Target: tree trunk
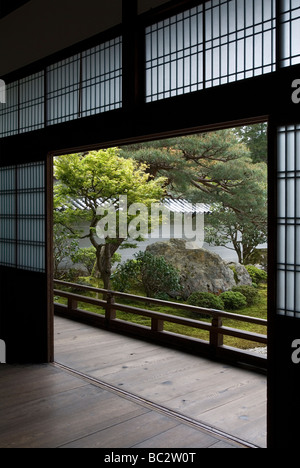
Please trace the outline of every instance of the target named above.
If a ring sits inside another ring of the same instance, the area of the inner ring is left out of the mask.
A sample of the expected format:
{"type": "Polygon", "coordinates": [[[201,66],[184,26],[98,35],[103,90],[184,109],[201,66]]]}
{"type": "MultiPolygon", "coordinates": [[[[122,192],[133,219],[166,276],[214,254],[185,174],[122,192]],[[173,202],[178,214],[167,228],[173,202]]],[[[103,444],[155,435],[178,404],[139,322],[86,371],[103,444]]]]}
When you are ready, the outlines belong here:
{"type": "Polygon", "coordinates": [[[247,265],[249,263],[249,259],[254,250],[253,247],[249,246],[250,245],[246,245],[243,247],[244,253],[243,264],[247,265]]]}
{"type": "Polygon", "coordinates": [[[106,244],[98,247],[97,252],[97,261],[98,267],[102,281],[103,281],[103,288],[109,290],[111,289],[111,278],[112,270],[111,257],[112,257],[111,253],[110,244],[106,244]]]}
{"type": "Polygon", "coordinates": [[[118,249],[124,240],[120,238],[119,242],[111,243],[106,243],[97,247],[96,256],[97,254],[97,264],[100,275],[103,282],[103,288],[107,290],[111,290],[111,286],[112,264],[112,258],[114,254],[118,249]]]}
{"type": "Polygon", "coordinates": [[[231,238],[234,248],[234,249],[238,257],[238,262],[242,264],[243,262],[243,255],[241,247],[241,243],[232,235],[231,234],[231,238]]]}

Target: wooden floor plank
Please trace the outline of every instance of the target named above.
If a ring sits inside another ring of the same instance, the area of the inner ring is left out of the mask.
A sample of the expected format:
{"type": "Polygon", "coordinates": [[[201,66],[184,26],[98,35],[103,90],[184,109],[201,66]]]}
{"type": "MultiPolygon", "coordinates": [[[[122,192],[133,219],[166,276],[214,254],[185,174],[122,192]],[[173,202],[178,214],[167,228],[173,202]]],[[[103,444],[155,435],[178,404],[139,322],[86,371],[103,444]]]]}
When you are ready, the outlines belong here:
{"type": "Polygon", "coordinates": [[[0,435],[1,447],[25,447],[29,448],[40,447],[56,447],[75,439],[84,437],[96,431],[118,424],[123,421],[148,412],[147,410],[123,399],[110,394],[90,385],[86,385],[85,387],[62,393],[34,401],[26,405],[17,407],[5,412],[6,416],[2,417],[0,435]]]}
{"type": "Polygon", "coordinates": [[[126,448],[131,447],[156,435],[159,435],[169,429],[178,426],[177,422],[158,413],[150,412],[147,416],[141,415],[99,432],[66,445],[66,448],[126,448]]]}
{"type": "Polygon", "coordinates": [[[55,367],[44,366],[32,366],[28,368],[28,366],[0,366],[0,379],[2,379],[2,373],[6,370],[5,374],[6,386],[0,386],[0,394],[1,408],[3,409],[12,405],[15,407],[18,405],[23,405],[39,398],[45,398],[54,394],[58,394],[75,388],[84,387],[86,383],[67,374],[62,375],[55,367]],[[30,379],[28,379],[28,369],[30,370],[30,379]]]}
{"type": "MultiPolygon", "coordinates": [[[[134,446],[134,448],[162,448],[168,447],[170,450],[179,446],[183,449],[190,449],[209,448],[217,445],[221,441],[214,437],[204,432],[200,433],[192,428],[187,426],[179,425],[175,427],[153,437],[144,442],[142,442],[134,446]]],[[[237,448],[234,445],[224,441],[224,445],[233,448],[237,448]]]]}
{"type": "Polygon", "coordinates": [[[55,358],[60,362],[103,381],[143,397],[153,402],[166,405],[170,409],[181,412],[185,415],[195,417],[213,426],[239,437],[241,429],[245,439],[254,444],[258,442],[260,446],[266,447],[266,376],[212,361],[133,338],[130,338],[83,325],[83,331],[81,335],[80,324],[70,324],[67,319],[55,318],[55,358]],[[243,417],[246,410],[249,420],[257,423],[257,431],[253,431],[248,423],[249,434],[243,417]],[[75,337],[79,348],[72,346],[75,337]]]}
{"type": "Polygon", "coordinates": [[[237,447],[230,443],[225,441],[217,441],[215,444],[207,448],[214,449],[228,449],[237,448],[237,447]]]}
{"type": "MultiPolygon", "coordinates": [[[[117,392],[54,366],[0,366],[0,448],[102,447],[109,448],[135,447],[164,448],[237,447],[235,443],[182,422],[168,411],[162,412],[155,405],[139,403],[117,392]]],[[[56,321],[56,356],[67,364],[98,377],[111,384],[157,403],[162,403],[170,408],[224,430],[250,441],[259,440],[263,442],[265,435],[265,379],[261,376],[215,363],[170,349],[109,333],[62,319],[56,321]]]]}
{"type": "MultiPolygon", "coordinates": [[[[178,422],[178,418],[165,415],[142,404],[137,403],[116,393],[102,388],[91,381],[51,365],[41,366],[8,366],[4,365],[0,371],[2,397],[8,390],[13,393],[6,401],[0,400],[0,448],[49,448],[64,447],[97,448],[127,448],[140,445],[146,448],[155,446],[181,448],[183,440],[187,441],[184,445],[198,448],[215,446],[223,439],[196,428],[192,428],[187,424],[178,422]],[[26,388],[27,398],[22,402],[22,390],[26,388]],[[33,384],[33,390],[30,396],[30,384],[33,384]]],[[[234,448],[239,445],[232,442],[225,442],[234,448]]]]}

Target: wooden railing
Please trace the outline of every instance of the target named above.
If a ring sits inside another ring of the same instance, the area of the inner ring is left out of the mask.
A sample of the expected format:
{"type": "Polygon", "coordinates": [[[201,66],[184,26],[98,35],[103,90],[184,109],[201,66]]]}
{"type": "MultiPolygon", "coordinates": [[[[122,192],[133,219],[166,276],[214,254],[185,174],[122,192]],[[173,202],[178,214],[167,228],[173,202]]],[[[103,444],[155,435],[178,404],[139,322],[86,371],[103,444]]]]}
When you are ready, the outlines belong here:
{"type": "Polygon", "coordinates": [[[267,327],[267,321],[262,319],[230,313],[222,311],[197,307],[178,303],[170,302],[112,291],[55,280],[55,285],[63,289],[55,289],[53,295],[67,299],[67,305],[55,303],[55,314],[86,323],[108,330],[122,332],[176,347],[216,359],[234,363],[247,364],[265,370],[267,369],[267,356],[224,345],[224,336],[230,336],[266,345],[268,336],[239,329],[223,326],[223,318],[267,327]],[[199,318],[205,316],[210,317],[211,323],[175,315],[171,315],[129,305],[117,303],[118,298],[151,305],[163,306],[183,311],[199,314],[199,318]],[[165,323],[173,323],[202,330],[209,332],[209,342],[181,334],[165,331],[165,323]],[[151,327],[144,326],[123,320],[117,319],[117,311],[128,313],[150,318],[151,322],[151,327]],[[78,302],[96,306],[105,311],[103,315],[78,309],[78,302]],[[66,291],[65,287],[81,291],[102,294],[105,299],[99,299],[72,292],[66,291]]]}

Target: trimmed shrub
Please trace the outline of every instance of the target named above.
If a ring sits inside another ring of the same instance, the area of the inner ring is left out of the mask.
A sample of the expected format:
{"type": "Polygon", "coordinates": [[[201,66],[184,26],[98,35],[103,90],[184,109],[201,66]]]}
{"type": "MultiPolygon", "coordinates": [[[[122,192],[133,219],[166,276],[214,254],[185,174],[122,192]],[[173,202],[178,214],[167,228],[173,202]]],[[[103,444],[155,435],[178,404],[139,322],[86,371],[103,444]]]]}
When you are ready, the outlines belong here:
{"type": "Polygon", "coordinates": [[[170,297],[167,293],[163,292],[160,292],[156,294],[154,298],[157,299],[164,301],[170,301],[170,297]]]}
{"type": "Polygon", "coordinates": [[[140,266],[140,271],[142,283],[148,297],[154,297],[158,294],[164,293],[173,295],[174,294],[179,295],[181,290],[180,279],[180,275],[178,270],[174,268],[171,264],[167,262],[163,256],[155,256],[146,251],[147,252],[139,252],[135,256],[140,266]]]}
{"type": "Polygon", "coordinates": [[[146,252],[140,252],[135,255],[135,259],[129,260],[124,263],[119,265],[112,277],[113,288],[120,292],[128,291],[133,287],[138,286],[142,286],[148,297],[152,297],[154,298],[158,295],[165,298],[174,295],[172,294],[180,295],[181,288],[180,281],[180,275],[178,271],[162,257],[158,257],[146,252]]]}
{"type": "Polygon", "coordinates": [[[140,267],[139,263],[135,260],[132,259],[118,265],[117,269],[115,271],[112,275],[112,280],[113,288],[118,291],[122,292],[126,292],[136,285],[140,272],[140,267]]]}
{"type": "Polygon", "coordinates": [[[245,296],[247,301],[247,305],[253,305],[256,301],[258,297],[258,292],[256,288],[252,286],[244,285],[242,286],[237,286],[232,288],[233,293],[234,292],[238,292],[245,296]]]}
{"type": "Polygon", "coordinates": [[[211,309],[223,310],[224,308],[224,304],[221,298],[220,297],[208,292],[196,292],[189,296],[187,303],[190,305],[211,309]]]}
{"type": "Polygon", "coordinates": [[[267,275],[266,271],[260,269],[252,265],[246,265],[246,268],[253,282],[254,283],[258,284],[267,282],[267,275]]]}
{"type": "Polygon", "coordinates": [[[224,303],[225,309],[228,310],[236,310],[241,309],[247,306],[247,300],[245,296],[239,292],[228,291],[223,293],[220,296],[224,303]]]}

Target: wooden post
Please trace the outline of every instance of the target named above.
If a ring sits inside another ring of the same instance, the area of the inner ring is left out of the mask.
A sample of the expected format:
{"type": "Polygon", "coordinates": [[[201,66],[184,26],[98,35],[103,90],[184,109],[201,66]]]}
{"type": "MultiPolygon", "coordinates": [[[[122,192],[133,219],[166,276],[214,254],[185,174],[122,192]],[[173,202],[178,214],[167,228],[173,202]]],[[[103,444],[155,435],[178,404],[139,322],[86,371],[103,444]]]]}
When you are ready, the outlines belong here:
{"type": "Polygon", "coordinates": [[[151,330],[157,332],[162,332],[164,328],[164,322],[165,321],[154,318],[152,318],[151,323],[151,330]]]}
{"type": "Polygon", "coordinates": [[[218,347],[223,345],[223,335],[219,333],[218,329],[222,328],[222,319],[219,317],[213,317],[212,322],[212,328],[210,332],[210,345],[215,348],[219,348],[218,347]]]}
{"type": "Polygon", "coordinates": [[[106,306],[105,317],[108,325],[111,320],[115,320],[116,318],[116,311],[113,307],[113,303],[114,303],[113,299],[113,295],[110,293],[108,293],[107,296],[107,304],[106,306]]]}
{"type": "Polygon", "coordinates": [[[74,310],[77,310],[78,306],[78,301],[74,299],[71,297],[69,297],[68,300],[68,311],[70,311],[70,312],[74,310]]]}

